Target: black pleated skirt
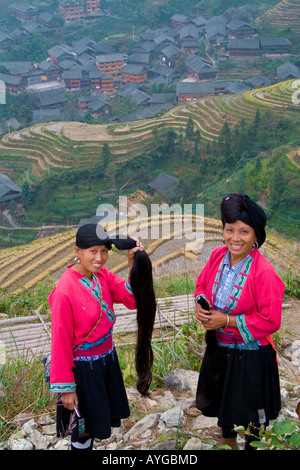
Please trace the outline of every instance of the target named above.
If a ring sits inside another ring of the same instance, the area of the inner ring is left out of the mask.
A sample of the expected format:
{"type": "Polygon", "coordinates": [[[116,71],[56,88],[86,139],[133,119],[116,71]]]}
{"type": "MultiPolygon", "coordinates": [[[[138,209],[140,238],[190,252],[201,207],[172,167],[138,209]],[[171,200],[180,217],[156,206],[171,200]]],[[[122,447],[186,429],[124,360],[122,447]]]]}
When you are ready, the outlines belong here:
{"type": "MultiPolygon", "coordinates": [[[[90,435],[94,438],[103,439],[110,437],[112,427],[119,427],[121,424],[121,420],[130,416],[130,411],[127,397],[122,375],[117,354],[114,348],[113,352],[99,359],[92,361],[76,361],[74,371],[78,401],[78,410],[80,414],[81,420],[76,417],[72,433],[80,437],[80,429],[78,429],[78,420],[81,424],[84,419],[84,432],[90,435]]],[[[70,414],[74,416],[74,412],[70,412],[64,408],[58,400],[57,409],[57,434],[62,435],[61,428],[65,429],[70,420],[70,414]]]]}
{"type": "Polygon", "coordinates": [[[217,347],[213,353],[206,350],[200,371],[196,396],[196,406],[205,416],[218,417],[218,425],[222,428],[232,429],[234,425],[242,425],[246,427],[251,423],[257,426],[263,423],[267,426],[272,419],[276,419],[281,408],[279,376],[275,352],[271,345],[261,347],[257,350],[242,350],[223,347],[217,347]]]}

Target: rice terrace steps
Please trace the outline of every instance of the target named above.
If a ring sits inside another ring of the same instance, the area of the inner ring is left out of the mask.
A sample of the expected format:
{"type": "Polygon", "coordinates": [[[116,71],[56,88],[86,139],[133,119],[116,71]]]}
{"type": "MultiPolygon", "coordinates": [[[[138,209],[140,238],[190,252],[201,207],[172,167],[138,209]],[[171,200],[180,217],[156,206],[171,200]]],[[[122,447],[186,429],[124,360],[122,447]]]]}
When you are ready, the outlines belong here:
{"type": "Polygon", "coordinates": [[[295,34],[300,34],[300,4],[299,0],[283,0],[270,9],[263,14],[254,21],[261,27],[265,24],[271,24],[273,28],[280,28],[281,30],[290,28],[295,34]]]}
{"type": "MultiPolygon", "coordinates": [[[[37,286],[39,281],[55,283],[68,265],[73,262],[73,252],[75,229],[70,231],[37,240],[21,247],[10,248],[0,251],[0,287],[5,287],[11,293],[21,292],[23,288],[29,289],[37,286]]],[[[204,242],[202,247],[186,250],[182,247],[182,241],[173,239],[166,240],[162,239],[145,241],[145,247],[152,261],[154,275],[163,273],[165,267],[165,274],[182,272],[182,276],[194,274],[197,276],[203,267],[213,249],[222,243],[221,228],[220,222],[212,219],[205,219],[204,242]]],[[[0,319],[0,344],[5,345],[6,356],[13,357],[23,357],[28,360],[38,354],[45,354],[50,351],[51,326],[49,306],[42,305],[36,310],[32,310],[32,314],[28,316],[0,319]]],[[[182,324],[188,325],[193,320],[194,310],[193,294],[186,294],[170,297],[162,297],[157,299],[157,309],[155,329],[161,336],[166,330],[176,332],[182,324]]],[[[267,257],[278,270],[284,272],[290,267],[296,268],[298,264],[295,245],[271,233],[260,251],[267,257]]],[[[115,334],[115,341],[117,345],[129,344],[132,339],[130,335],[136,331],[136,310],[130,311],[123,305],[115,305],[117,320],[114,330],[115,334]]],[[[112,251],[108,261],[108,267],[114,272],[127,276],[127,260],[125,254],[112,251]]]]}
{"type": "MultiPolygon", "coordinates": [[[[65,232],[38,239],[26,245],[0,250],[0,287],[12,294],[22,293],[23,290],[39,288],[39,282],[55,284],[68,265],[73,263],[76,228],[65,232]]],[[[169,238],[148,239],[142,240],[151,259],[154,277],[164,275],[176,274],[180,272],[183,277],[187,275],[196,278],[200,272],[214,248],[222,243],[222,229],[220,221],[204,217],[203,239],[193,242],[188,241],[188,232],[184,232],[186,239],[176,238],[176,231],[172,231],[169,238]]],[[[47,353],[50,349],[50,318],[48,305],[42,305],[29,316],[0,319],[0,344],[5,344],[6,354],[15,357],[25,356],[28,360],[33,355],[47,353]]],[[[175,332],[180,324],[187,324],[191,321],[194,310],[193,295],[183,295],[174,297],[166,297],[157,299],[157,316],[155,330],[162,332],[162,328],[168,328],[175,332]]],[[[296,268],[299,264],[297,257],[297,248],[293,242],[289,242],[272,233],[268,233],[267,241],[260,250],[279,271],[284,272],[290,267],[296,268]]],[[[115,331],[119,344],[124,344],[124,332],[129,334],[136,331],[136,312],[127,310],[124,306],[116,305],[117,321],[115,331]]],[[[128,276],[127,258],[125,253],[112,250],[106,266],[112,271],[124,277],[128,276]]],[[[149,218],[140,224],[148,226],[154,221],[149,218]]],[[[195,215],[192,220],[191,231],[196,226],[195,215]]],[[[161,227],[162,222],[158,219],[157,223],[161,227]]]]}
{"type": "Polygon", "coordinates": [[[246,121],[253,121],[257,108],[261,111],[270,110],[274,113],[299,119],[300,104],[292,99],[295,80],[288,80],[265,88],[255,89],[242,94],[224,95],[203,98],[193,102],[179,104],[160,117],[121,124],[105,125],[92,125],[76,122],[68,122],[46,123],[32,126],[28,128],[5,135],[0,142],[0,169],[4,167],[8,174],[16,170],[22,171],[27,182],[32,183],[40,180],[43,174],[51,168],[76,168],[86,169],[102,163],[102,151],[104,144],[108,144],[115,163],[129,159],[142,152],[150,149],[153,138],[153,131],[171,127],[177,132],[185,132],[186,125],[190,116],[192,117],[195,127],[200,129],[202,141],[212,142],[217,139],[225,121],[233,128],[239,125],[242,119],[246,121]]]}

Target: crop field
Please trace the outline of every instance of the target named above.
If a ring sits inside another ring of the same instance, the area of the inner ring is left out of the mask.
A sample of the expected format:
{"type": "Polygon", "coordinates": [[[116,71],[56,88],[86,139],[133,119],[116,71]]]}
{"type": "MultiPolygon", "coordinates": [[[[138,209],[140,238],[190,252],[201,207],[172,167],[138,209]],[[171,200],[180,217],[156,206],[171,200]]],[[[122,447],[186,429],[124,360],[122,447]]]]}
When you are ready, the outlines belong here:
{"type": "Polygon", "coordinates": [[[283,0],[270,9],[255,21],[261,26],[267,23],[271,23],[273,28],[290,29],[295,33],[300,34],[300,5],[299,0],[283,0]]]}
{"type": "Polygon", "coordinates": [[[243,118],[246,122],[253,121],[257,110],[263,111],[270,110],[273,115],[277,113],[283,116],[299,119],[300,104],[293,98],[295,91],[295,80],[289,80],[265,88],[255,89],[242,94],[228,95],[222,95],[200,99],[196,101],[177,105],[161,117],[131,122],[124,125],[120,124],[108,125],[88,125],[76,122],[62,122],[41,124],[5,135],[0,142],[0,171],[4,169],[7,174],[17,173],[22,180],[19,184],[26,180],[30,183],[38,182],[44,173],[53,168],[75,168],[88,169],[102,163],[102,150],[104,144],[108,144],[115,163],[129,159],[140,153],[150,149],[153,138],[153,131],[172,127],[178,133],[184,133],[189,117],[193,118],[195,129],[200,129],[202,141],[212,142],[217,139],[225,121],[232,129],[238,126],[243,118]]]}
{"type": "MultiPolygon", "coordinates": [[[[53,283],[57,281],[68,265],[74,262],[75,229],[66,232],[49,236],[21,246],[0,250],[0,287],[4,288],[11,293],[16,293],[23,289],[30,289],[36,287],[40,281],[53,283]]],[[[168,237],[164,236],[157,238],[141,238],[146,250],[152,261],[154,276],[176,274],[185,272],[192,276],[197,276],[207,260],[213,248],[222,244],[222,237],[221,222],[205,217],[201,222],[193,217],[186,230],[179,230],[175,215],[171,221],[171,230],[168,237]],[[200,228],[201,238],[192,237],[196,230],[200,228]]],[[[276,268],[284,272],[290,267],[297,268],[297,246],[282,239],[274,234],[270,233],[261,251],[272,263],[276,268]]],[[[107,268],[120,275],[126,277],[128,271],[126,253],[113,249],[110,254],[107,264],[107,268]]],[[[139,227],[145,236],[145,229],[152,230],[154,222],[161,231],[163,221],[159,217],[155,222],[149,218],[139,222],[139,227]]],[[[131,236],[130,230],[127,225],[126,229],[131,236]]],[[[120,225],[119,232],[124,233],[120,225]]],[[[106,226],[108,233],[111,227],[106,226]]]]}

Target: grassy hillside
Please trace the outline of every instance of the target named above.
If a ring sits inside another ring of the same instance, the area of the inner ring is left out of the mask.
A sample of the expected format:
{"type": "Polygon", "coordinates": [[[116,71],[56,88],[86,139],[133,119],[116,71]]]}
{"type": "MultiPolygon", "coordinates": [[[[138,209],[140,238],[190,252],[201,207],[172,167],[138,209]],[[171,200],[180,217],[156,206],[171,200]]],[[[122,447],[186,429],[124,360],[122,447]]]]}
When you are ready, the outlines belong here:
{"type": "Polygon", "coordinates": [[[273,7],[268,10],[256,20],[257,25],[261,28],[266,29],[271,29],[276,35],[276,31],[291,31],[298,36],[300,35],[300,5],[299,0],[282,0],[273,7]]]}
{"type": "MultiPolygon", "coordinates": [[[[25,217],[20,217],[23,226],[39,226],[43,224],[77,224],[80,218],[95,214],[98,205],[104,202],[116,204],[119,194],[131,196],[137,191],[143,190],[148,205],[154,201],[158,202],[159,196],[150,193],[148,183],[161,171],[178,177],[181,183],[169,201],[204,202],[207,215],[215,217],[221,195],[229,191],[246,191],[261,202],[268,211],[270,225],[293,237],[297,237],[299,218],[299,165],[297,160],[288,157],[300,147],[299,126],[300,106],[293,97],[296,90],[294,79],[262,89],[256,89],[242,94],[207,97],[197,101],[178,105],[161,117],[113,125],[89,125],[73,122],[38,125],[4,136],[0,144],[0,170],[8,174],[21,186],[26,180],[30,186],[31,195],[25,202],[25,217]],[[191,138],[186,135],[190,121],[193,127],[191,138]]],[[[8,236],[15,239],[16,231],[6,232],[2,236],[2,240],[8,236]]]]}

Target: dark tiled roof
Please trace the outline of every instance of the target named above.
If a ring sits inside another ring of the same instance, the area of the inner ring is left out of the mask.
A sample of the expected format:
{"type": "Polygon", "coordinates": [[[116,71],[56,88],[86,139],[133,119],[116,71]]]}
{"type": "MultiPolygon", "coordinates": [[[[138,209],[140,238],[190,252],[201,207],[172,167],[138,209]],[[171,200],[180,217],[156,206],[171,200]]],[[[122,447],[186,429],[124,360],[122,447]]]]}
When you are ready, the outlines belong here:
{"type": "Polygon", "coordinates": [[[254,49],[259,50],[260,48],[260,41],[257,39],[244,40],[242,39],[230,39],[228,43],[228,49],[243,49],[247,50],[254,49]]]}
{"type": "Polygon", "coordinates": [[[21,192],[21,188],[15,183],[6,175],[2,173],[0,173],[0,199],[5,200],[6,198],[6,194],[12,191],[19,194],[19,196],[21,192]]]}
{"type": "Polygon", "coordinates": [[[177,178],[170,175],[164,173],[160,173],[158,176],[149,183],[148,183],[150,187],[156,191],[160,192],[164,194],[165,194],[175,187],[178,183],[179,180],[177,178]]]}

